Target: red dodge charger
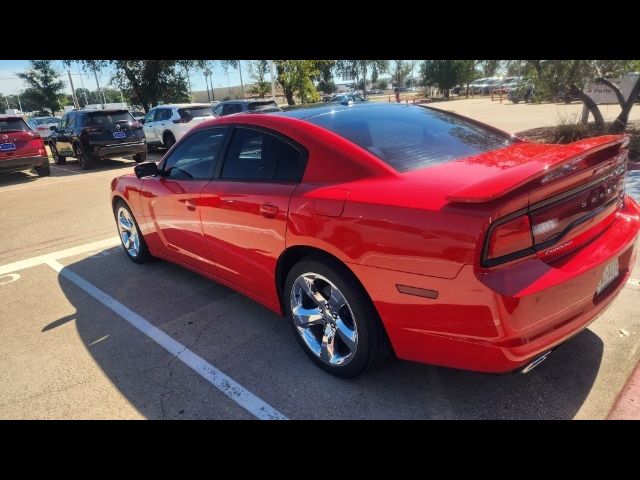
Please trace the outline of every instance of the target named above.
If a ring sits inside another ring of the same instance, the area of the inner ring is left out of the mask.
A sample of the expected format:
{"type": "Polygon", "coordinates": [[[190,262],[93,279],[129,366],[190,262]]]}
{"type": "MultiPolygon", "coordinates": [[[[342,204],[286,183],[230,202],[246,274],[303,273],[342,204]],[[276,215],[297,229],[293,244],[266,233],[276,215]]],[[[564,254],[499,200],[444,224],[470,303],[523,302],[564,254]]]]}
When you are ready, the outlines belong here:
{"type": "Polygon", "coordinates": [[[532,144],[467,118],[419,106],[379,104],[325,106],[265,114],[238,114],[215,119],[196,126],[158,162],[137,165],[135,175],[120,176],[112,181],[112,206],[125,253],[136,263],[156,257],[174,262],[237,290],[288,319],[302,348],[318,366],[337,376],[353,376],[379,362],[391,349],[401,359],[486,372],[528,371],[545,359],[550,351],[589,325],[612,301],[626,283],[635,259],[635,243],[640,225],[640,206],[625,194],[627,137],[608,135],[564,145],[532,144]]]}

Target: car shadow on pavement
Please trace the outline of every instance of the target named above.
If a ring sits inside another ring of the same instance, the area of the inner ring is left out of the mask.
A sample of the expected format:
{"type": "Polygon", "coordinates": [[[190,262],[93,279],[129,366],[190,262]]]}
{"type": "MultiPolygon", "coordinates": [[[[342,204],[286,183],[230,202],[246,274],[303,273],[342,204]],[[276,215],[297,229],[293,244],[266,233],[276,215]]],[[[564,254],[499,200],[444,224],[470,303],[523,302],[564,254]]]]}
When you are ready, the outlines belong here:
{"type": "MultiPolygon", "coordinates": [[[[553,352],[546,361],[528,374],[489,375],[406,362],[392,358],[375,370],[349,380],[332,377],[313,365],[299,347],[286,320],[239,294],[183,268],[158,260],[142,265],[133,264],[118,247],[68,264],[69,269],[123,304],[215,366],[288,417],[295,419],[570,419],[574,417],[591,391],[601,363],[604,347],[601,339],[587,329],[553,352]]],[[[75,307],[76,328],[88,352],[126,399],[148,418],[251,418],[247,413],[221,394],[178,360],[59,274],[58,281],[69,302],[75,307]]]]}
{"type": "Polygon", "coordinates": [[[25,171],[20,172],[2,173],[0,175],[0,188],[7,186],[11,186],[23,184],[28,184],[37,180],[39,178],[36,174],[31,175],[25,171]]]}

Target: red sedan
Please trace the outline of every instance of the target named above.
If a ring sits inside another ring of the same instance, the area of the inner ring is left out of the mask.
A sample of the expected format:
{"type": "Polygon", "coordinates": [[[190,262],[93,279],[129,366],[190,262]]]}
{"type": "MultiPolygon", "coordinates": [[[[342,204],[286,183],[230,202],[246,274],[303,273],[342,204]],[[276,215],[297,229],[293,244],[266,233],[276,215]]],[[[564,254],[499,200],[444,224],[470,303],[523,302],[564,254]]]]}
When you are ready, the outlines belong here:
{"type": "Polygon", "coordinates": [[[634,247],[640,225],[640,206],[625,194],[626,136],[602,136],[564,145],[529,144],[491,127],[459,116],[419,106],[379,104],[325,106],[271,114],[238,114],[208,121],[193,129],[158,162],[138,165],[135,173],[112,180],[113,209],[124,248],[129,258],[140,263],[154,256],[182,265],[245,294],[275,312],[288,317],[299,343],[314,362],[336,376],[354,376],[378,362],[391,348],[400,359],[486,372],[529,370],[546,358],[550,351],[585,328],[609,305],[627,281],[636,255],[634,247]]]}

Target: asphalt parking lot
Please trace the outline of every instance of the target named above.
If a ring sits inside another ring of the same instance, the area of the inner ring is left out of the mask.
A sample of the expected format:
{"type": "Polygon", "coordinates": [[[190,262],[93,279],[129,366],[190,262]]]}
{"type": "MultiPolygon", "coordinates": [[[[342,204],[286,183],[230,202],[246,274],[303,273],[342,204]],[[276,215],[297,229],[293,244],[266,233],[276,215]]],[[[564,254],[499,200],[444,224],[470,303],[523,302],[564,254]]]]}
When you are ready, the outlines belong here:
{"type": "Polygon", "coordinates": [[[94,170],[82,171],[74,160],[63,166],[53,166],[50,178],[39,178],[23,173],[0,176],[0,371],[0,418],[83,418],[226,419],[276,418],[305,419],[545,419],[604,418],[640,356],[640,268],[637,264],[632,278],[611,307],[587,329],[552,354],[547,361],[527,375],[488,375],[391,360],[379,369],[352,380],[335,379],[313,365],[298,346],[286,321],[244,296],[164,260],[138,266],[127,259],[120,248],[109,202],[109,183],[114,176],[132,171],[132,160],[120,159],[102,162],[94,170]]]}

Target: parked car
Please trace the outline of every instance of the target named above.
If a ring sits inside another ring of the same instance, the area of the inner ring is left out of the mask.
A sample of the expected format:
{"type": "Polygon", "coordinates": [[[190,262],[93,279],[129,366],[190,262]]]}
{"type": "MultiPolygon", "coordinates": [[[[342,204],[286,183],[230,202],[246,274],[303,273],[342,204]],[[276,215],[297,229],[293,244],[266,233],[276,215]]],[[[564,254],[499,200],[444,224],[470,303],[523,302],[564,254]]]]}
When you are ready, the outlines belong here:
{"type": "Polygon", "coordinates": [[[213,111],[211,107],[208,103],[187,103],[183,104],[175,104],[158,106],[152,109],[148,112],[143,120],[143,129],[147,144],[151,147],[160,146],[170,148],[190,130],[194,126],[201,122],[213,118],[213,111]]]}
{"type": "Polygon", "coordinates": [[[258,112],[266,113],[267,112],[273,112],[282,111],[274,100],[264,99],[257,100],[229,100],[221,102],[213,109],[215,116],[224,116],[237,113],[258,112]]]}
{"type": "Polygon", "coordinates": [[[38,133],[43,139],[46,144],[47,140],[51,133],[51,127],[59,125],[60,117],[49,116],[47,117],[31,117],[27,122],[30,128],[38,133]]]}
{"type": "Polygon", "coordinates": [[[607,135],[564,145],[530,144],[489,126],[452,113],[411,105],[364,102],[352,105],[324,105],[278,113],[228,115],[194,127],[158,164],[151,162],[135,166],[136,175],[120,176],[111,183],[113,212],[126,256],[139,264],[155,256],[182,265],[241,292],[280,315],[286,315],[298,342],[315,363],[333,375],[353,376],[376,364],[391,347],[401,359],[487,372],[528,371],[544,360],[553,349],[582,330],[609,305],[627,282],[636,257],[636,240],[640,226],[640,206],[624,192],[627,137],[607,135]]]}
{"type": "Polygon", "coordinates": [[[30,169],[34,169],[39,176],[46,176],[50,175],[50,169],[48,157],[43,140],[39,134],[31,129],[20,116],[10,115],[0,115],[0,172],[15,172],[30,169]]]}
{"type": "Polygon", "coordinates": [[[147,149],[141,123],[135,121],[127,109],[88,109],[84,110],[74,110],[64,114],[58,126],[51,127],[53,131],[49,138],[49,143],[52,155],[56,164],[65,164],[68,156],[77,158],[82,169],[92,168],[97,160],[108,158],[132,155],[135,162],[142,162],[146,160],[147,149]]]}
{"type": "Polygon", "coordinates": [[[361,96],[357,94],[353,93],[349,93],[345,94],[338,94],[333,96],[328,102],[334,103],[338,103],[343,104],[364,102],[368,101],[361,96]]]}
{"type": "Polygon", "coordinates": [[[534,98],[535,90],[533,83],[529,81],[523,81],[525,82],[520,82],[517,86],[509,90],[507,94],[507,99],[517,104],[521,101],[527,102],[531,102],[534,98]]]}

